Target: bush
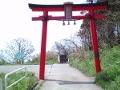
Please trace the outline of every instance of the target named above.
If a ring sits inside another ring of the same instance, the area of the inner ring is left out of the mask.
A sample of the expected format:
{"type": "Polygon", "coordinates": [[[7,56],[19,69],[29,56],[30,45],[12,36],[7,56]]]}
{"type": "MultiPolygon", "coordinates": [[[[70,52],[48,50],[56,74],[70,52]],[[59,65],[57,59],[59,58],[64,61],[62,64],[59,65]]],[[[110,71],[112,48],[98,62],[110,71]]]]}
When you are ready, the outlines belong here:
{"type": "Polygon", "coordinates": [[[2,59],[1,59],[0,60],[0,65],[4,65],[8,63],[4,60],[2,59]]]}
{"type": "Polygon", "coordinates": [[[120,68],[119,70],[120,66],[120,60],[119,62],[120,58],[120,47],[118,46],[116,47],[115,47],[111,49],[108,50],[104,50],[102,54],[101,53],[101,58],[102,62],[103,70],[101,73],[96,76],[96,83],[106,90],[120,90],[120,68]]]}
{"type": "Polygon", "coordinates": [[[120,90],[120,75],[114,73],[117,73],[113,71],[113,73],[105,71],[104,71],[100,73],[96,76],[96,81],[97,85],[99,85],[106,90],[120,90]]]}
{"type": "Polygon", "coordinates": [[[46,64],[51,64],[58,63],[57,58],[57,54],[53,52],[49,51],[46,53],[46,64]]]}

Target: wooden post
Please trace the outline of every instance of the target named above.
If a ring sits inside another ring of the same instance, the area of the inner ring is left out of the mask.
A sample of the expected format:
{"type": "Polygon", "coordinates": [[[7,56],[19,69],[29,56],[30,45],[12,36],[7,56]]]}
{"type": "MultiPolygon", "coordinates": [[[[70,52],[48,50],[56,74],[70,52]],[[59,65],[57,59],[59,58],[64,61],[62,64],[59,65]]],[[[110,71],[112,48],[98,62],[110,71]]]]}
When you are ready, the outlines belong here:
{"type": "Polygon", "coordinates": [[[97,37],[96,26],[94,14],[91,10],[90,15],[90,30],[92,42],[93,52],[94,53],[95,65],[96,73],[99,73],[101,70],[100,62],[99,55],[98,42],[97,37]]]}
{"type": "Polygon", "coordinates": [[[39,79],[40,79],[44,80],[45,68],[46,52],[46,48],[47,34],[47,23],[48,19],[47,21],[48,15],[48,11],[44,11],[43,14],[42,27],[42,34],[41,47],[40,61],[39,77],[39,79]]]}

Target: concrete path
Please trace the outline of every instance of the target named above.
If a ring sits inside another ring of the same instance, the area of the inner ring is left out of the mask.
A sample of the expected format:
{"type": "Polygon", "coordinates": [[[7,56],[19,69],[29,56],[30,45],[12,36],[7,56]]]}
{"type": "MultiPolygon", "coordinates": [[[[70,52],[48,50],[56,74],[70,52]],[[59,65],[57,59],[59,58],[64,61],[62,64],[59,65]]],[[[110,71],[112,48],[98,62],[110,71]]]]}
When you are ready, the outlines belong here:
{"type": "Polygon", "coordinates": [[[71,67],[67,64],[53,64],[52,66],[47,69],[46,67],[46,70],[45,81],[40,90],[102,90],[102,89],[94,84],[94,78],[91,78],[84,75],[82,73],[75,69],[71,67]]]}

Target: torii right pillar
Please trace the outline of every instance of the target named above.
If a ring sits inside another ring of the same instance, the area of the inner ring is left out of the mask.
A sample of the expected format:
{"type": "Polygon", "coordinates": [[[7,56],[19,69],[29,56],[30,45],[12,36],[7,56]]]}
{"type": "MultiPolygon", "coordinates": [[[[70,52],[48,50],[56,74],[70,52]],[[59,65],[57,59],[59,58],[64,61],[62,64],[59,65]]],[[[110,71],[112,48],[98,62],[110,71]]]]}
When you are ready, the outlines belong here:
{"type": "Polygon", "coordinates": [[[90,13],[90,18],[89,16],[90,20],[90,31],[91,35],[92,47],[95,61],[95,65],[96,73],[99,73],[101,70],[101,68],[99,56],[99,49],[97,37],[96,27],[96,23],[95,18],[94,11],[91,10],[90,13]]]}

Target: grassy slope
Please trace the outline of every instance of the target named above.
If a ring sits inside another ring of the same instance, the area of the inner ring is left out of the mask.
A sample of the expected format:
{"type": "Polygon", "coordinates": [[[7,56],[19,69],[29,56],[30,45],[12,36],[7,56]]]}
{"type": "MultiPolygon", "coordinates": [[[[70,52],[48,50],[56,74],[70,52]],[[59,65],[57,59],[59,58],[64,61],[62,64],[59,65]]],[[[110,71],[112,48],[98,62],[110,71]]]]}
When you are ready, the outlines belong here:
{"type": "MultiPolygon", "coordinates": [[[[116,47],[110,49],[106,49],[101,52],[100,56],[101,60],[102,72],[97,75],[96,76],[96,83],[106,90],[120,90],[120,46],[116,46],[116,47]]],[[[93,75],[91,76],[95,75],[95,72],[93,64],[94,63],[93,60],[90,59],[86,60],[82,61],[84,60],[73,59],[75,60],[71,60],[70,63],[72,66],[80,70],[88,75],[93,75]]]]}
{"type": "Polygon", "coordinates": [[[99,74],[97,75],[96,79],[96,83],[104,88],[106,89],[104,90],[120,90],[120,46],[118,46],[111,49],[105,50],[102,52],[101,58],[102,62],[100,63],[102,63],[102,67],[103,71],[99,74]]]}

